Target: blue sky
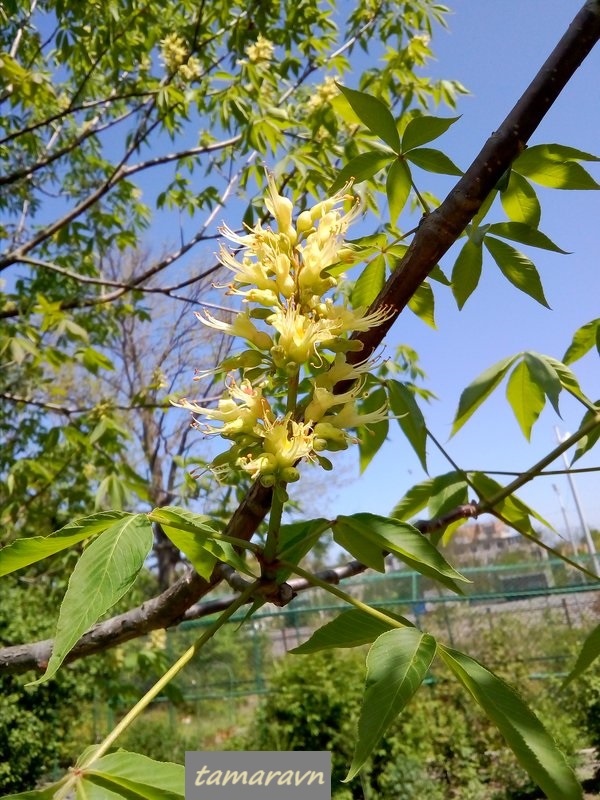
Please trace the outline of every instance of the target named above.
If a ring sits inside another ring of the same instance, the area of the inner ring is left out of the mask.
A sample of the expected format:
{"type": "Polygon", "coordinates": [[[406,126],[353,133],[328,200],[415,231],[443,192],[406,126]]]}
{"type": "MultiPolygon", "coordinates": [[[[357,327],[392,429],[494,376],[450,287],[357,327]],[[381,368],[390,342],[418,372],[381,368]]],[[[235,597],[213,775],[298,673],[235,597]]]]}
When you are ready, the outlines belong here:
{"type": "MultiPolygon", "coordinates": [[[[596,192],[551,191],[539,188],[542,211],[541,229],[571,255],[566,256],[522,247],[540,270],[551,312],[509,285],[493,264],[484,261],[483,278],[477,291],[460,313],[449,293],[436,290],[436,332],[409,313],[402,315],[387,340],[389,354],[399,342],[416,348],[429,378],[427,384],[440,398],[427,409],[428,424],[462,468],[488,470],[522,470],[534,463],[556,444],[554,425],[571,432],[578,427],[584,408],[566,396],[561,401],[562,420],[546,409],[534,428],[531,443],[526,442],[507,403],[503,384],[455,437],[449,440],[452,420],[462,389],[487,367],[506,356],[528,349],[562,358],[575,329],[600,315],[597,255],[600,251],[599,196],[596,192]]],[[[439,77],[459,79],[472,93],[458,102],[461,118],[438,144],[464,170],[512,107],[567,28],[580,6],[578,2],[546,3],[539,0],[495,2],[455,0],[448,33],[438,29],[432,44],[437,59],[428,71],[439,77]]],[[[360,479],[355,454],[345,456],[344,482],[317,513],[388,512],[411,485],[427,477],[395,424],[389,440],[360,479]]],[[[598,83],[600,48],[590,55],[549,113],[529,144],[556,142],[600,155],[600,109],[598,83]]],[[[560,490],[572,526],[578,528],[574,507],[565,476],[538,479],[519,494],[562,532],[563,525],[559,502],[553,483],[560,490]]],[[[593,473],[576,478],[588,522],[600,527],[600,499],[598,474],[593,473]]],[[[600,397],[600,372],[596,353],[573,365],[583,389],[594,401],[600,397]]],[[[437,474],[451,470],[450,465],[430,447],[430,473],[437,474]]],[[[579,461],[579,466],[592,466],[599,460],[592,454],[579,461]]],[[[449,274],[454,260],[450,252],[441,263],[449,274]]],[[[500,208],[488,221],[505,220],[500,208]]],[[[598,164],[586,166],[600,180],[598,164]]],[[[436,185],[436,191],[443,196],[443,187],[436,185]]]]}

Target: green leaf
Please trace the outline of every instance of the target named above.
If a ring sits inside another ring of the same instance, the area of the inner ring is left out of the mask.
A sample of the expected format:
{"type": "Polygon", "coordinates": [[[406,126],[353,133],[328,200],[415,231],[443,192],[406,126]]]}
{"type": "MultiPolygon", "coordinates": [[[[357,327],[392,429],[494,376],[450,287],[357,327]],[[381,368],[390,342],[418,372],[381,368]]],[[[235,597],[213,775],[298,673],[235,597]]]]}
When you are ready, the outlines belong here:
{"type": "MultiPolygon", "coordinates": [[[[571,464],[573,464],[586,453],[594,447],[600,438],[600,424],[589,433],[581,439],[579,441],[574,455],[571,464]]],[[[585,414],[580,425],[586,424],[596,417],[596,413],[589,410],[585,414]]],[[[600,400],[596,403],[596,407],[600,408],[600,400]]]]}
{"type": "Polygon", "coordinates": [[[410,310],[431,327],[435,329],[436,327],[434,315],[435,307],[434,295],[429,281],[424,281],[415,291],[408,302],[408,306],[410,310]]]}
{"type": "MultiPolygon", "coordinates": [[[[370,615],[367,612],[357,609],[342,612],[342,613],[331,621],[314,631],[310,638],[304,643],[288,652],[295,654],[308,654],[328,649],[341,648],[351,648],[371,643],[384,632],[394,629],[393,625],[370,615]]],[[[412,623],[407,619],[386,610],[384,612],[407,627],[414,627],[412,623]]]]}
{"type": "Polygon", "coordinates": [[[372,151],[358,155],[354,158],[340,170],[336,179],[328,191],[332,194],[340,190],[350,179],[354,179],[354,183],[357,184],[372,177],[390,162],[391,156],[380,151],[372,151]]]}
{"type": "Polygon", "coordinates": [[[393,509],[390,516],[402,521],[406,521],[413,517],[428,505],[433,486],[433,479],[428,479],[411,487],[393,509]]]}
{"type": "Polygon", "coordinates": [[[66,782],[66,778],[64,778],[56,783],[49,785],[42,789],[36,789],[3,796],[3,800],[54,800],[57,792],[66,782]]]}
{"type": "MultiPolygon", "coordinates": [[[[545,527],[554,530],[552,525],[537,512],[513,494],[494,505],[494,509],[505,519],[507,523],[523,534],[537,542],[539,537],[532,524],[531,517],[535,518],[545,527]]],[[[496,481],[483,473],[476,472],[468,474],[472,484],[482,501],[486,502],[498,493],[504,487],[496,481]]]]}
{"type": "Polygon", "coordinates": [[[511,170],[509,182],[505,190],[501,192],[501,201],[504,211],[512,221],[526,224],[534,228],[538,227],[541,216],[541,207],[534,189],[524,177],[511,170]]]}
{"type": "Polygon", "coordinates": [[[434,479],[428,503],[430,514],[432,518],[440,517],[457,507],[468,502],[468,485],[462,472],[454,471],[438,476],[434,479]]]}
{"type": "Polygon", "coordinates": [[[229,543],[216,541],[212,537],[217,531],[210,523],[210,518],[187,510],[174,507],[164,507],[154,510],[147,516],[151,521],[159,523],[168,537],[178,549],[182,551],[197,571],[205,580],[209,580],[215,565],[219,560],[252,577],[255,577],[242,558],[229,543]]]}
{"type": "Polygon", "coordinates": [[[556,412],[560,417],[559,404],[559,397],[562,387],[560,378],[554,367],[550,364],[545,356],[530,352],[524,353],[524,359],[529,369],[531,377],[537,384],[548,398],[556,412]]]}
{"type": "Polygon", "coordinates": [[[442,118],[430,116],[418,116],[409,121],[405,129],[402,138],[402,152],[404,153],[429,142],[443,135],[460,117],[450,118],[442,118]]]}
{"type": "Polygon", "coordinates": [[[145,513],[128,516],[109,527],[86,548],[73,571],[61,606],[52,654],[46,672],[33,685],[49,680],[56,672],[72,648],[84,633],[131,588],[153,544],[153,537],[151,525],[145,513]]]}
{"type": "Polygon", "coordinates": [[[409,167],[403,159],[398,158],[391,163],[387,174],[386,183],[386,192],[390,214],[390,224],[395,225],[399,216],[405,205],[409,196],[411,188],[411,175],[409,167]]]}
{"type": "MultiPolygon", "coordinates": [[[[183,766],[173,763],[156,761],[140,754],[120,750],[101,757],[90,766],[94,773],[100,773],[106,778],[110,778],[114,783],[125,787],[128,781],[134,785],[134,789],[138,791],[143,787],[164,792],[164,798],[183,797],[185,792],[185,770],[183,766]]],[[[149,794],[140,796],[159,799],[161,795],[149,794]]],[[[95,794],[89,800],[100,800],[101,795],[95,794]]]]}
{"type": "Polygon", "coordinates": [[[380,100],[366,93],[354,90],[337,84],[340,90],[364,125],[374,134],[379,137],[397,153],[400,153],[400,140],[395,121],[387,105],[380,100]]]}
{"type": "Polygon", "coordinates": [[[598,161],[597,157],[569,147],[551,144],[533,146],[526,149],[513,164],[513,169],[520,174],[541,185],[564,190],[592,190],[600,187],[592,177],[577,161],[582,160],[598,161]]]}
{"type": "Polygon", "coordinates": [[[170,792],[139,781],[135,781],[95,770],[87,770],[77,784],[77,797],[83,800],[115,800],[119,799],[128,800],[184,800],[184,794],[170,792]]]}
{"type": "MultiPolygon", "coordinates": [[[[279,546],[277,555],[279,559],[298,564],[317,542],[325,530],[329,529],[329,521],[322,518],[281,525],[279,535],[279,546]]],[[[285,581],[292,571],[288,569],[277,570],[276,578],[278,582],[285,581]]]]}
{"type": "Polygon", "coordinates": [[[563,755],[540,721],[511,687],[478,662],[463,653],[440,645],[438,651],[445,662],[499,730],[519,762],[550,800],[576,800],[583,797],[582,789],[563,755]]]}
{"type": "Polygon", "coordinates": [[[339,516],[332,525],[335,541],[364,563],[379,571],[383,571],[383,551],[391,552],[416,571],[445,585],[456,593],[463,593],[453,581],[457,580],[469,582],[449,564],[425,536],[408,524],[397,520],[366,513],[360,513],[350,516],[339,516]],[[370,561],[365,560],[365,552],[370,561]],[[373,552],[376,556],[370,557],[373,552]]]}
{"type": "Polygon", "coordinates": [[[597,346],[600,353],[600,318],[597,318],[579,328],[574,335],[572,341],[564,355],[562,361],[566,364],[570,364],[582,358],[592,347],[597,346]]]}
{"type": "Polygon", "coordinates": [[[380,635],[371,648],[367,657],[367,671],[364,698],[358,725],[358,736],[351,766],[345,782],[351,780],[359,771],[382,737],[385,731],[414,695],[424,680],[436,652],[436,642],[433,637],[414,628],[392,630],[380,635]]]}
{"type": "Polygon", "coordinates": [[[406,385],[398,381],[387,381],[390,407],[397,418],[398,424],[419,458],[424,470],[427,470],[426,455],[427,430],[425,420],[412,392],[406,385]]]}
{"type": "Polygon", "coordinates": [[[540,278],[536,268],[531,260],[511,246],[500,240],[489,236],[485,236],[484,243],[498,266],[507,279],[515,286],[546,307],[550,308],[544,294],[540,278]]]}
{"type": "Polygon", "coordinates": [[[442,174],[456,176],[462,176],[463,172],[453,163],[449,157],[439,150],[431,148],[420,148],[413,149],[406,153],[406,159],[410,161],[418,167],[426,171],[438,174],[442,174]]]}
{"type": "Polygon", "coordinates": [[[456,433],[500,383],[510,367],[519,356],[515,355],[502,360],[483,372],[470,384],[462,392],[452,428],[452,436],[456,433]]]}
{"type": "Polygon", "coordinates": [[[369,307],[375,299],[385,284],[385,259],[383,255],[378,255],[369,262],[356,281],[352,290],[351,297],[352,308],[369,307]]]}
{"type": "MultiPolygon", "coordinates": [[[[357,431],[357,438],[359,439],[360,469],[362,475],[373,458],[386,440],[389,429],[389,422],[386,418],[384,421],[366,426],[360,426],[357,431]]],[[[387,400],[385,389],[381,386],[370,392],[366,399],[360,404],[359,413],[364,414],[371,413],[384,406],[387,400]]]]}
{"type": "Polygon", "coordinates": [[[587,637],[577,658],[575,665],[564,681],[563,688],[583,673],[600,655],[600,624],[591,631],[587,637]]]}
{"type": "Polygon", "coordinates": [[[462,309],[466,301],[476,288],[479,282],[482,270],[482,260],[483,256],[481,244],[468,240],[461,250],[454,265],[452,273],[452,291],[459,309],[462,309]]]}
{"type": "Polygon", "coordinates": [[[6,575],[64,550],[86,539],[107,529],[117,521],[132,515],[123,512],[109,511],[95,514],[70,523],[59,530],[45,537],[37,537],[18,539],[0,550],[0,576],[6,575]]]}
{"type": "Polygon", "coordinates": [[[563,250],[555,244],[544,234],[536,228],[521,222],[514,222],[508,222],[494,223],[489,226],[488,232],[504,238],[519,242],[534,247],[564,254],[568,254],[568,251],[563,250]]]}
{"type": "Polygon", "coordinates": [[[589,403],[589,400],[583,392],[573,372],[565,364],[550,356],[544,355],[538,357],[544,360],[549,367],[557,374],[563,388],[572,394],[585,402],[589,403]]]}
{"type": "Polygon", "coordinates": [[[545,394],[536,381],[533,380],[528,364],[523,360],[517,364],[507,382],[506,395],[525,437],[530,440],[532,428],[539,416],[545,405],[545,394]]]}

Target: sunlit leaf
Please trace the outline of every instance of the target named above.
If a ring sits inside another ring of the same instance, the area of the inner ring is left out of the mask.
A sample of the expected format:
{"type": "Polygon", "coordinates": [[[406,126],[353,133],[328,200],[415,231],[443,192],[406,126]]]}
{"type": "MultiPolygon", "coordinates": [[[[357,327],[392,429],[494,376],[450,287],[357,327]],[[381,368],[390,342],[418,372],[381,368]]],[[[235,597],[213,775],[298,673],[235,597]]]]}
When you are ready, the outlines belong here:
{"type": "Polygon", "coordinates": [[[573,336],[572,341],[564,355],[562,361],[566,364],[570,364],[578,360],[588,353],[592,347],[596,346],[600,354],[600,318],[597,318],[579,328],[573,336]]]}
{"type": "Polygon", "coordinates": [[[577,800],[583,797],[582,789],[569,765],[554,741],[537,718],[515,691],[507,684],[474,659],[458,651],[438,645],[438,651],[444,661],[499,730],[522,766],[550,800],[577,800]]]}
{"type": "Polygon", "coordinates": [[[462,392],[453,424],[452,435],[456,433],[499,384],[510,367],[519,356],[515,355],[502,360],[483,372],[470,384],[462,392]]]}
{"type": "MultiPolygon", "coordinates": [[[[360,468],[361,474],[365,470],[381,447],[386,440],[389,429],[389,423],[387,419],[378,423],[367,426],[360,426],[357,431],[357,436],[359,440],[359,452],[360,468]]],[[[361,402],[359,411],[364,414],[373,412],[384,406],[387,400],[386,392],[383,387],[379,387],[374,390],[361,402]]]]}
{"type": "Polygon", "coordinates": [[[564,254],[568,252],[559,247],[544,234],[536,228],[521,222],[512,222],[493,223],[488,227],[488,233],[534,247],[564,254]]]}
{"type": "Polygon", "coordinates": [[[391,156],[380,151],[372,151],[358,155],[354,158],[340,170],[336,179],[329,190],[332,194],[340,190],[350,179],[354,179],[354,183],[357,184],[372,177],[390,162],[391,156]]]}
{"type": "Polygon", "coordinates": [[[527,363],[523,360],[519,362],[511,374],[507,383],[506,395],[517,420],[526,438],[530,441],[531,431],[545,405],[545,394],[538,384],[533,380],[527,363]]]}
{"type": "Polygon", "coordinates": [[[415,291],[408,302],[408,306],[410,310],[431,327],[435,329],[435,303],[433,291],[429,281],[424,281],[415,291]]]}
{"type": "Polygon", "coordinates": [[[424,469],[427,470],[426,453],[427,431],[423,415],[412,393],[408,387],[399,381],[388,381],[388,387],[389,403],[401,429],[414,449],[424,469]]]}
{"type": "Polygon", "coordinates": [[[409,196],[411,188],[411,175],[409,167],[404,160],[398,158],[393,161],[390,166],[387,174],[386,185],[386,192],[390,213],[390,221],[392,225],[396,224],[398,217],[403,209],[409,196]]]}
{"type": "Polygon", "coordinates": [[[504,210],[508,217],[515,222],[523,223],[535,228],[539,225],[541,214],[540,204],[534,189],[524,177],[511,170],[510,177],[507,187],[501,193],[501,202],[504,210]]]}
{"type": "Polygon", "coordinates": [[[484,242],[499,268],[508,280],[515,286],[549,309],[548,303],[545,297],[540,277],[534,264],[526,256],[502,241],[490,236],[486,236],[484,242]]]}
{"type": "MultiPolygon", "coordinates": [[[[393,624],[374,617],[364,611],[356,609],[343,612],[326,624],[314,631],[307,641],[288,652],[296,654],[308,654],[328,649],[341,648],[351,648],[371,643],[381,634],[394,628],[393,624]]],[[[384,612],[407,627],[415,627],[409,620],[387,610],[384,612]]]]}
{"type": "Polygon", "coordinates": [[[152,528],[146,514],[129,515],[109,527],[86,548],[76,565],[69,581],[67,591],[61,605],[52,654],[45,673],[36,683],[46,682],[54,675],[72,648],[84,633],[131,588],[153,544],[152,528]]]}
{"type": "Polygon", "coordinates": [[[456,176],[461,176],[463,173],[444,153],[436,149],[430,148],[419,148],[413,149],[406,153],[406,158],[418,167],[426,171],[434,173],[456,176]]]}
{"type": "Polygon", "coordinates": [[[380,635],[371,648],[367,657],[367,670],[365,690],[358,726],[358,735],[352,763],[345,781],[351,780],[359,771],[391,723],[405,707],[424,680],[436,651],[436,642],[433,637],[414,628],[391,630],[380,635]]]}
{"type": "Polygon", "coordinates": [[[482,268],[482,246],[468,239],[466,243],[462,248],[455,262],[452,273],[452,291],[457,303],[459,309],[462,309],[466,301],[478,285],[480,279],[482,268]]]}
{"type": "Polygon", "coordinates": [[[366,93],[347,88],[338,84],[339,89],[346,98],[354,111],[367,128],[392,148],[396,153],[400,153],[400,140],[395,121],[388,107],[380,100],[366,93]]]}
{"type": "Polygon", "coordinates": [[[445,133],[459,118],[442,118],[430,116],[416,116],[407,124],[402,137],[402,152],[404,153],[432,141],[445,133]]]}
{"type": "Polygon", "coordinates": [[[353,286],[351,296],[351,303],[354,308],[364,307],[368,308],[375,299],[385,284],[385,259],[383,255],[377,255],[366,266],[361,273],[353,286]]]}
{"type": "Polygon", "coordinates": [[[464,474],[456,471],[454,471],[436,477],[433,481],[428,504],[431,517],[434,518],[441,517],[458,506],[468,502],[468,486],[464,474]]]}
{"type": "Polygon", "coordinates": [[[431,494],[433,485],[433,479],[429,479],[415,485],[408,490],[400,501],[395,505],[390,514],[391,517],[404,521],[409,520],[428,505],[429,498],[431,494]]]}

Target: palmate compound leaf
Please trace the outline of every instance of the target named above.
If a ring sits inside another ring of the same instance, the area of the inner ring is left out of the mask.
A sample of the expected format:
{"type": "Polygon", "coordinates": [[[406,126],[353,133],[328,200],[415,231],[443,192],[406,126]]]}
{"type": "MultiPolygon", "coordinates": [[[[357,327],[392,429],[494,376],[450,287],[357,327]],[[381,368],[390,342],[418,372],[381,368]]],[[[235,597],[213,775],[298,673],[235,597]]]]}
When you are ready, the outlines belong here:
{"type": "Polygon", "coordinates": [[[210,518],[184,509],[173,507],[164,507],[153,510],[148,516],[149,520],[160,524],[165,534],[180,551],[184,553],[199,575],[206,580],[210,579],[212,572],[217,561],[223,561],[242,573],[255,577],[252,572],[241,557],[228,542],[220,542],[211,537],[218,532],[210,518]]]}
{"type": "Polygon", "coordinates": [[[497,727],[522,766],[550,800],[577,800],[583,797],[582,789],[569,765],[554,741],[537,718],[518,695],[515,690],[474,659],[458,651],[438,645],[438,652],[447,665],[480,706],[488,717],[497,727]]]}
{"type": "Polygon", "coordinates": [[[442,118],[423,115],[414,117],[407,125],[402,136],[402,152],[404,153],[429,142],[439,137],[448,130],[450,126],[456,122],[460,117],[450,118],[442,118]]]}
{"type": "Polygon", "coordinates": [[[380,170],[388,164],[392,158],[390,154],[382,152],[378,150],[374,150],[359,155],[349,161],[340,171],[335,181],[331,186],[329,191],[332,194],[340,190],[350,179],[354,179],[354,185],[373,177],[380,170]]]}
{"type": "Polygon", "coordinates": [[[414,628],[404,628],[389,631],[380,635],[373,644],[367,657],[367,671],[364,697],[358,725],[358,736],[354,756],[345,782],[351,780],[360,770],[390,724],[408,703],[424,680],[436,651],[436,642],[433,637],[414,628]]]}
{"type": "Polygon", "coordinates": [[[33,685],[49,680],[56,672],[71,649],[83,634],[131,588],[153,544],[153,536],[151,524],[146,514],[128,515],[109,527],[86,548],[73,570],[66,593],[61,605],[52,654],[45,673],[33,685]]]}
{"type": "Polygon", "coordinates": [[[132,515],[124,512],[114,511],[97,513],[70,523],[59,530],[47,536],[18,539],[0,550],[0,577],[11,573],[64,550],[88,538],[104,531],[116,522],[132,515]]]}
{"type": "MultiPolygon", "coordinates": [[[[358,609],[353,609],[344,612],[314,632],[307,641],[288,652],[295,654],[307,654],[329,649],[342,648],[351,648],[371,643],[379,636],[386,631],[393,630],[395,626],[358,609]]],[[[390,611],[384,610],[386,614],[407,627],[415,626],[407,619],[390,611]]]]}
{"type": "Polygon", "coordinates": [[[410,525],[400,521],[367,513],[360,513],[350,516],[339,516],[332,524],[334,539],[338,544],[368,566],[381,572],[384,572],[384,553],[392,553],[414,570],[441,583],[457,593],[463,594],[455,580],[470,582],[452,567],[426,537],[410,525]]]}

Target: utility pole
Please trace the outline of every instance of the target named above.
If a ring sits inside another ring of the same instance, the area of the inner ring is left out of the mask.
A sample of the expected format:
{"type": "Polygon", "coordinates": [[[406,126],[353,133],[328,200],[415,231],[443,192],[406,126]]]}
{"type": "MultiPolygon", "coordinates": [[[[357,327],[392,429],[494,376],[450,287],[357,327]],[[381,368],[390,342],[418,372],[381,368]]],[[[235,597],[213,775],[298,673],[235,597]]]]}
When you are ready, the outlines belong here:
{"type": "MultiPolygon", "coordinates": [[[[600,568],[594,543],[588,526],[583,513],[580,500],[573,477],[569,469],[570,465],[565,451],[562,456],[567,471],[566,473],[573,497],[584,536],[591,559],[594,573],[600,577],[600,568]]],[[[562,436],[558,428],[555,426],[555,432],[558,442],[560,443],[570,436],[568,433],[562,436]]]]}
{"type": "Polygon", "coordinates": [[[554,490],[557,496],[563,519],[568,540],[569,540],[574,556],[577,556],[577,551],[575,539],[566,511],[566,510],[561,493],[557,484],[552,484],[554,490]]]}

